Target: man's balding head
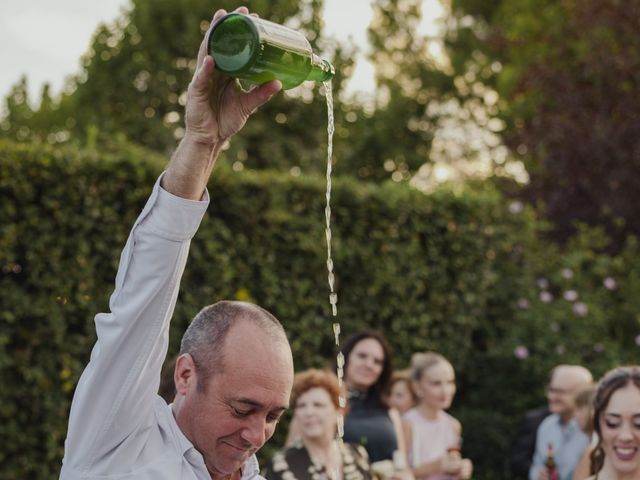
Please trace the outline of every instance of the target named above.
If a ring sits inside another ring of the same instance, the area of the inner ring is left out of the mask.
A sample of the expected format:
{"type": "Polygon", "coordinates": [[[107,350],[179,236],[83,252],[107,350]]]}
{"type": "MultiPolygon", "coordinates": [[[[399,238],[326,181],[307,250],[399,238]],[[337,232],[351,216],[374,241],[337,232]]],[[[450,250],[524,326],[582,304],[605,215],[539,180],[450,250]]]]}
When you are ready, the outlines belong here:
{"type": "Polygon", "coordinates": [[[210,377],[216,373],[220,373],[225,369],[224,354],[224,348],[228,334],[232,327],[242,322],[248,322],[259,332],[266,334],[268,339],[278,343],[284,343],[289,348],[286,334],[280,322],[268,311],[252,303],[236,301],[221,301],[203,308],[194,318],[184,334],[181,342],[180,355],[187,353],[191,355],[198,371],[198,388],[204,389],[210,377]]]}
{"type": "Polygon", "coordinates": [[[590,372],[584,367],[577,365],[559,365],[553,369],[549,385],[547,389],[547,396],[549,404],[549,408],[551,412],[559,415],[563,421],[567,421],[572,417],[575,406],[574,398],[576,393],[593,383],[593,378],[590,372]]]}

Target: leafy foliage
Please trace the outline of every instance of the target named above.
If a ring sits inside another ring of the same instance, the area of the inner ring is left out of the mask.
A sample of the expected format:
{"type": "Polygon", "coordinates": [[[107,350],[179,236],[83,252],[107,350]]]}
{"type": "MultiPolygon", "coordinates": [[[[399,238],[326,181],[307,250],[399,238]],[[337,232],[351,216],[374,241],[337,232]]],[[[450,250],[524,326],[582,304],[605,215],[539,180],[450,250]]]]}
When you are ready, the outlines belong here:
{"type": "MultiPolygon", "coordinates": [[[[194,71],[198,48],[214,14],[211,3],[203,0],[133,0],[129,10],[125,12],[112,24],[100,26],[95,33],[90,47],[82,59],[82,72],[70,79],[64,95],[54,101],[43,98],[40,108],[32,108],[26,94],[26,78],[18,83],[6,99],[6,114],[0,123],[0,134],[13,140],[55,143],[72,143],[90,146],[109,144],[113,138],[125,139],[165,154],[173,149],[177,139],[183,135],[183,111],[187,88],[194,71]]],[[[231,147],[236,161],[250,168],[274,168],[287,171],[294,166],[303,171],[322,171],[322,146],[326,144],[326,105],[319,87],[308,84],[293,93],[280,95],[260,110],[244,130],[244,142],[238,142],[231,147]],[[271,131],[274,122],[284,126],[282,135],[272,136],[271,131]]],[[[336,114],[340,123],[345,112],[339,100],[345,71],[349,69],[351,51],[348,46],[340,46],[321,38],[320,0],[292,1],[252,1],[251,10],[275,22],[287,24],[305,33],[319,53],[323,48],[335,52],[333,60],[338,71],[333,87],[336,99],[336,114]]],[[[218,1],[215,8],[233,9],[238,5],[230,1],[218,1]]]]}
{"type": "Polygon", "coordinates": [[[477,79],[495,88],[501,97],[499,117],[507,123],[502,137],[513,153],[524,161],[532,181],[525,195],[534,203],[541,202],[546,216],[554,222],[553,237],[565,241],[576,231],[576,223],[585,222],[591,225],[602,225],[615,240],[610,247],[614,249],[622,248],[626,235],[640,232],[635,204],[627,200],[637,191],[640,168],[638,121],[639,104],[635,89],[639,82],[640,45],[636,33],[640,27],[640,4],[637,0],[625,2],[615,0],[555,1],[542,0],[481,2],[470,0],[457,0],[451,3],[455,17],[448,38],[456,75],[463,76],[471,70],[478,72],[477,79]]]}
{"type": "MultiPolygon", "coordinates": [[[[199,44],[212,16],[211,5],[203,0],[158,1],[134,0],[129,8],[113,24],[101,25],[95,33],[90,47],[82,59],[82,71],[70,79],[61,98],[47,98],[44,92],[38,109],[33,107],[26,95],[26,80],[20,81],[6,99],[5,116],[0,121],[0,135],[18,141],[37,141],[55,144],[68,143],[84,146],[108,145],[113,138],[134,142],[166,154],[180,137],[185,93],[195,65],[194,58],[199,44]]],[[[378,102],[366,106],[358,100],[344,96],[344,86],[353,71],[356,48],[348,43],[340,44],[322,35],[321,0],[292,1],[280,0],[276,2],[253,2],[250,8],[265,18],[289,25],[304,32],[316,51],[332,59],[337,73],[332,85],[336,120],[335,152],[341,152],[335,169],[337,173],[378,182],[392,177],[395,181],[407,181],[427,161],[436,121],[426,107],[450,79],[437,70],[412,17],[419,2],[413,0],[408,11],[404,2],[376,2],[376,23],[370,31],[374,49],[372,59],[380,68],[378,102]],[[402,26],[403,21],[412,21],[409,29],[402,26]]],[[[238,168],[265,168],[304,173],[323,171],[323,147],[326,143],[326,109],[324,88],[308,83],[292,92],[280,95],[261,108],[244,130],[243,140],[232,143],[229,154],[238,168]],[[271,135],[274,122],[281,126],[282,135],[271,135]]],[[[223,1],[216,4],[218,8],[234,9],[233,2],[223,1]]]]}
{"type": "MultiPolygon", "coordinates": [[[[566,252],[538,240],[540,229],[531,211],[487,188],[456,194],[444,188],[427,196],[403,184],[385,183],[378,186],[336,177],[332,201],[339,315],[344,335],[363,328],[376,328],[385,333],[396,350],[396,367],[405,367],[414,351],[434,349],[450,357],[457,370],[460,389],[453,410],[465,426],[465,451],[475,461],[477,479],[507,478],[505,460],[513,425],[524,409],[542,402],[541,389],[549,369],[558,362],[583,362],[597,375],[613,365],[633,360],[636,349],[640,245],[631,241],[619,256],[606,256],[606,238],[586,228],[566,252]],[[562,296],[568,289],[576,292],[577,298],[562,296]],[[540,295],[544,291],[554,295],[552,302],[540,295]]],[[[142,148],[121,144],[98,150],[15,144],[4,141],[0,143],[0,354],[0,378],[6,387],[0,394],[0,433],[6,444],[0,455],[0,476],[8,478],[55,478],[59,469],[70,399],[95,338],[92,316],[107,308],[120,249],[165,159],[142,148]]],[[[179,339],[190,319],[202,306],[223,298],[250,300],[267,307],[283,321],[291,342],[297,369],[327,365],[334,353],[326,277],[324,227],[324,179],[320,176],[295,177],[272,172],[236,171],[220,165],[210,185],[212,203],[192,248],[172,326],[170,354],[177,352],[179,339]]],[[[285,424],[261,454],[265,459],[284,441],[285,424]]]]}

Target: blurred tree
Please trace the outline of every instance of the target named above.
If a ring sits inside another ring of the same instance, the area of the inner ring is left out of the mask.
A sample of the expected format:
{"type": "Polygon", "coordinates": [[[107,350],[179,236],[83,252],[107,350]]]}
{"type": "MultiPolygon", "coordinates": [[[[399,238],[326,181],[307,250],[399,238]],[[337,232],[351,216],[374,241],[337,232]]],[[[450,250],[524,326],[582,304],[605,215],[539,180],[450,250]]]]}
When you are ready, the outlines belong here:
{"type": "MultiPolygon", "coordinates": [[[[129,9],[114,23],[100,26],[94,35],[91,46],[82,59],[82,72],[70,79],[62,98],[47,101],[33,111],[27,102],[14,101],[7,109],[0,134],[22,141],[72,142],[105,148],[115,139],[132,141],[168,154],[183,133],[182,120],[185,92],[194,68],[194,56],[212,13],[205,0],[133,0],[129,9]]],[[[334,171],[338,174],[349,174],[365,180],[380,181],[390,178],[406,182],[427,161],[440,112],[429,108],[444,90],[452,90],[451,77],[439,70],[429,49],[433,40],[419,33],[422,1],[418,0],[377,0],[374,4],[375,19],[369,31],[372,44],[371,58],[377,69],[377,99],[372,106],[342,94],[353,69],[356,47],[322,37],[321,0],[292,1],[280,0],[274,2],[258,1],[252,3],[252,10],[264,17],[304,31],[316,50],[331,56],[337,71],[333,84],[334,109],[336,124],[334,171]]],[[[309,83],[291,92],[286,92],[264,106],[225,153],[236,168],[274,168],[296,175],[324,171],[326,152],[326,109],[323,88],[309,83]]],[[[224,0],[217,7],[231,9],[236,5],[224,0]]],[[[14,100],[24,96],[17,91],[14,100]]]]}
{"type": "Polygon", "coordinates": [[[428,161],[436,120],[427,107],[450,84],[450,78],[436,68],[435,60],[429,49],[429,39],[419,32],[422,0],[374,0],[374,17],[369,29],[369,37],[372,45],[370,58],[376,69],[377,97],[376,109],[360,118],[352,124],[354,134],[348,147],[351,170],[361,178],[376,180],[391,178],[396,181],[409,180],[422,165],[428,161]]]}
{"type": "MultiPolygon", "coordinates": [[[[7,99],[6,113],[0,125],[2,135],[21,141],[36,140],[54,142],[71,140],[79,143],[106,146],[116,138],[130,140],[156,150],[169,153],[183,133],[182,118],[187,88],[195,67],[195,55],[214,12],[210,3],[203,0],[133,0],[131,6],[112,24],[99,26],[93,37],[91,46],[82,59],[82,72],[68,81],[66,91],[58,101],[52,101],[46,91],[39,108],[33,110],[26,97],[26,79],[17,84],[7,99]]],[[[318,86],[307,84],[293,92],[282,94],[260,110],[243,132],[242,140],[233,144],[228,154],[238,167],[293,169],[293,173],[309,169],[322,171],[326,153],[326,105],[318,86]],[[274,122],[282,126],[282,135],[273,135],[274,122]]],[[[252,11],[275,22],[289,25],[304,32],[317,51],[335,51],[334,64],[339,71],[333,84],[336,91],[336,114],[344,115],[339,100],[339,93],[351,63],[352,49],[322,39],[321,0],[279,0],[275,1],[257,0],[251,4],[252,11]]],[[[216,8],[234,9],[238,3],[225,0],[216,3],[216,8]]]]}
{"type": "Polygon", "coordinates": [[[5,99],[5,115],[0,123],[0,131],[5,135],[20,141],[26,140],[31,134],[31,130],[24,124],[28,124],[34,113],[30,105],[28,93],[28,84],[26,76],[22,76],[20,80],[14,85],[5,99]]]}
{"type": "Polygon", "coordinates": [[[504,121],[503,139],[515,156],[523,160],[530,175],[530,185],[524,192],[529,200],[541,203],[548,218],[554,222],[553,236],[564,241],[574,232],[577,221],[604,226],[615,239],[611,248],[618,248],[628,233],[640,234],[640,216],[634,201],[629,201],[640,187],[640,100],[636,94],[640,79],[640,40],[637,35],[640,28],[640,1],[596,0],[541,0],[480,2],[475,0],[452,0],[447,44],[454,76],[467,84],[481,83],[496,89],[501,98],[497,117],[504,121]]]}

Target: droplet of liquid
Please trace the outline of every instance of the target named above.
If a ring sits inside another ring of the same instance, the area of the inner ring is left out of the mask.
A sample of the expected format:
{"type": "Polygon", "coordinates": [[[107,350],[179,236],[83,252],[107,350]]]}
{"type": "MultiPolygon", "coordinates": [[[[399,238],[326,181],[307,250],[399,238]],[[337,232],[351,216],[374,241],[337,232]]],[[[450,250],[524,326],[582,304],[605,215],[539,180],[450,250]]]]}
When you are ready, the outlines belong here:
{"type": "Polygon", "coordinates": [[[344,418],[341,414],[338,418],[338,437],[342,439],[344,436],[344,418]]]}
{"type": "MultiPolygon", "coordinates": [[[[341,331],[341,327],[339,323],[334,323],[333,325],[333,329],[336,345],[339,345],[339,338],[341,331]]],[[[338,355],[340,356],[341,355],[341,351],[338,355]]]]}
{"type": "MultiPolygon", "coordinates": [[[[327,246],[327,277],[330,291],[329,298],[333,317],[337,317],[337,310],[338,296],[334,289],[335,282],[334,267],[331,252],[331,242],[332,238],[331,225],[331,190],[332,186],[331,182],[334,124],[333,107],[332,86],[330,81],[323,82],[327,102],[328,122],[328,126],[327,130],[328,136],[327,161],[326,184],[326,196],[325,219],[326,223],[325,234],[327,246]]],[[[346,399],[343,392],[344,378],[344,368],[345,360],[343,354],[339,352],[336,359],[337,365],[336,373],[341,391],[339,398],[339,404],[342,408],[346,408],[346,399]]],[[[341,410],[337,417],[337,440],[340,447],[342,445],[344,434],[344,417],[341,410]]],[[[341,328],[339,322],[333,322],[333,329],[335,342],[339,347],[341,328]]],[[[338,478],[337,470],[334,475],[334,478],[338,478]]]]}

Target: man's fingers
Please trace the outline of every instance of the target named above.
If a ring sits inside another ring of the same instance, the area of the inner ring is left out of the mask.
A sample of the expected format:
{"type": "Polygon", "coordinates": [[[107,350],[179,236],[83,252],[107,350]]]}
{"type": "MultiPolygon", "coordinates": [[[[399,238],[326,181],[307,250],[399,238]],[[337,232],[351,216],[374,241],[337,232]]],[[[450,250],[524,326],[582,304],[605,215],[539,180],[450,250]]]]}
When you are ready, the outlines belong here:
{"type": "Polygon", "coordinates": [[[265,103],[276,93],[282,88],[281,82],[277,80],[273,80],[257,87],[246,93],[243,98],[243,110],[246,112],[252,112],[265,103]]]}
{"type": "Polygon", "coordinates": [[[208,55],[205,55],[200,65],[196,71],[192,84],[193,88],[195,89],[195,93],[201,93],[206,92],[208,86],[208,82],[214,68],[214,62],[212,57],[208,55]]]}
{"type": "Polygon", "coordinates": [[[197,57],[196,69],[200,68],[204,59],[204,58],[207,54],[207,45],[206,45],[208,37],[208,31],[200,45],[197,57]]]}
{"type": "Polygon", "coordinates": [[[216,21],[219,18],[227,14],[227,11],[224,9],[220,9],[216,11],[213,17],[213,19],[212,23],[216,21]]]}
{"type": "MultiPolygon", "coordinates": [[[[208,47],[207,43],[211,27],[205,34],[205,35],[198,51],[196,68],[198,69],[202,64],[206,55],[208,54],[208,47]]],[[[210,23],[212,26],[217,20],[217,19],[227,14],[226,10],[222,9],[218,9],[215,13],[210,23]]]]}

